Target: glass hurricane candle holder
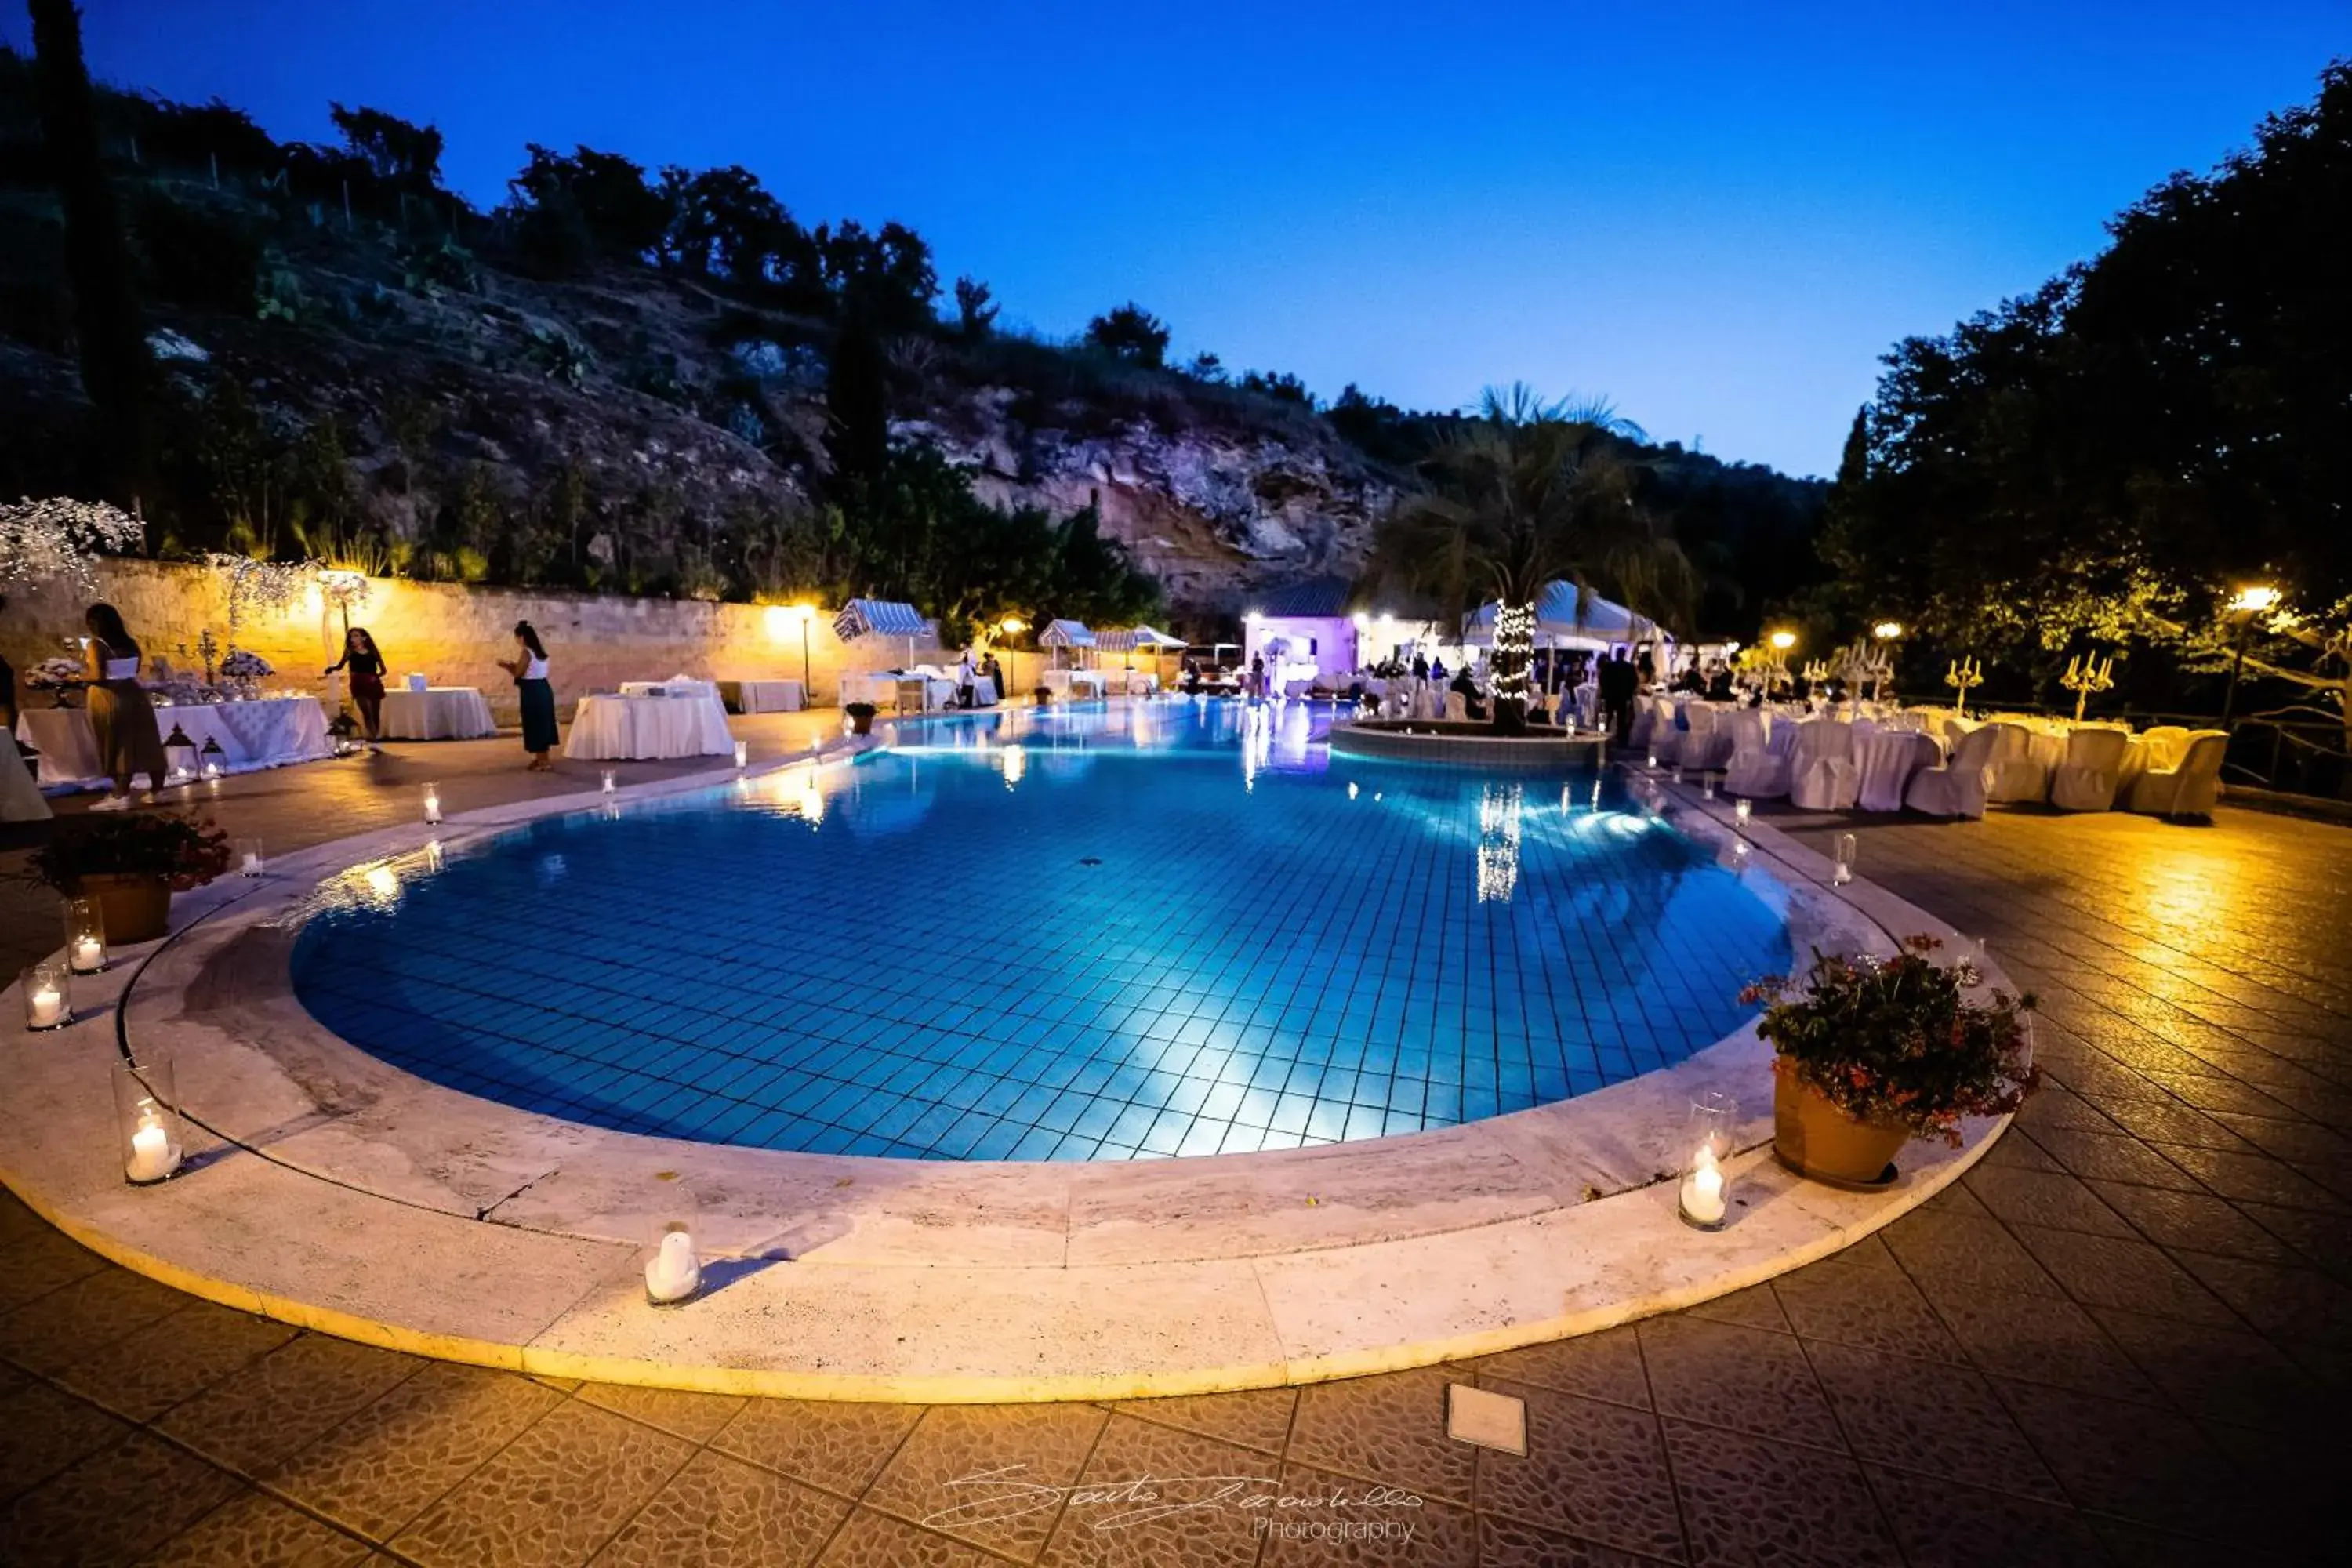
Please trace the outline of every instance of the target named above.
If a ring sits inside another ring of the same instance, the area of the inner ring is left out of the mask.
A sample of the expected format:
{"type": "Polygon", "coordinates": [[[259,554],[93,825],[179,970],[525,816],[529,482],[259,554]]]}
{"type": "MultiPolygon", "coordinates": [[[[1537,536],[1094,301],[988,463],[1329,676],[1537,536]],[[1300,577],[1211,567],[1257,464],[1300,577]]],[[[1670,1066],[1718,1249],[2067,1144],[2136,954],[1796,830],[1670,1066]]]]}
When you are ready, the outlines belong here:
{"type": "Polygon", "coordinates": [[[437,783],[428,783],[424,785],[423,795],[424,820],[429,824],[438,824],[443,820],[441,798],[438,790],[437,783]]]}
{"type": "Polygon", "coordinates": [[[617,782],[616,771],[609,768],[601,772],[601,787],[602,793],[609,795],[616,793],[617,782]]]}
{"type": "Polygon", "coordinates": [[[235,841],[236,858],[241,875],[247,878],[259,878],[264,872],[263,841],[257,837],[244,837],[235,841]]]}
{"type": "Polygon", "coordinates": [[[1646,753],[1646,766],[1651,770],[1655,770],[1659,764],[1658,754],[1653,750],[1646,753]]]}
{"type": "Polygon", "coordinates": [[[1853,833],[1841,833],[1834,840],[1834,862],[1833,881],[1841,885],[1851,882],[1858,852],[1857,838],[1853,833]]]}
{"type": "Polygon", "coordinates": [[[673,1205],[673,1211],[653,1221],[645,1273],[647,1301],[656,1306],[677,1305],[690,1299],[700,1289],[701,1273],[694,1218],[690,1213],[677,1212],[673,1205]]]}
{"type": "Polygon", "coordinates": [[[747,742],[738,740],[733,744],[734,765],[739,769],[747,767],[749,758],[749,746],[747,742]]]}
{"type": "Polygon", "coordinates": [[[67,963],[73,974],[93,974],[105,970],[107,959],[102,910],[94,900],[84,898],[67,899],[63,906],[64,940],[67,963]]]}
{"type": "Polygon", "coordinates": [[[1747,797],[1739,797],[1735,804],[1735,821],[1744,828],[1751,818],[1753,806],[1752,800],[1747,797]]]}
{"type": "Polygon", "coordinates": [[[1717,788],[1714,774],[1710,772],[1702,774],[1702,789],[1703,798],[1710,801],[1717,797],[1717,788]]]}
{"type": "Polygon", "coordinates": [[[1717,1091],[1706,1091],[1692,1101],[1687,1122],[1686,1152],[1678,1194],[1678,1211],[1683,1220],[1696,1228],[1712,1231],[1722,1228],[1727,1217],[1727,1173],[1724,1168],[1732,1152],[1732,1132],[1738,1114],[1736,1099],[1717,1091]]]}
{"type": "Polygon", "coordinates": [[[126,1180],[135,1185],[152,1184],[170,1177],[180,1168],[184,1156],[184,1131],[178,1114],[170,1058],[156,1058],[143,1064],[120,1060],[115,1067],[113,1083],[121,1154],[126,1180]]]}
{"type": "Polygon", "coordinates": [[[64,961],[45,961],[30,966],[23,973],[21,987],[26,1011],[26,1026],[31,1030],[47,1030],[63,1026],[72,1020],[71,970],[64,961]]]}
{"type": "Polygon", "coordinates": [[[225,776],[226,757],[216,738],[208,736],[199,752],[201,776],[207,781],[216,781],[225,776]]]}

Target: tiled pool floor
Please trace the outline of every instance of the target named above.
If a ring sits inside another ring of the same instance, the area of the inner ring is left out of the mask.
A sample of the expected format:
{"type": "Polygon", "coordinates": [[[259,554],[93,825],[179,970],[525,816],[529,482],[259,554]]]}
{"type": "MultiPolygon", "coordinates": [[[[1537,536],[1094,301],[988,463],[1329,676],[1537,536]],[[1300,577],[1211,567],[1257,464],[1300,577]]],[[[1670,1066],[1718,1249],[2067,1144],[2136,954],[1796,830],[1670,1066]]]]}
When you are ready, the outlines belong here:
{"type": "Polygon", "coordinates": [[[1780,917],[1755,891],[1585,775],[1544,783],[1371,762],[1328,763],[1301,708],[1265,727],[1236,704],[1171,702],[1113,715],[1008,715],[923,749],[888,752],[824,772],[804,767],[680,803],[546,820],[313,921],[297,957],[305,1004],[344,1037],[429,1079],[509,1103],[622,1131],[816,1152],[961,1159],[1119,1159],[1292,1147],[1443,1127],[1583,1092],[1677,1060],[1737,1026],[1738,986],[1789,958],[1780,917]]]}

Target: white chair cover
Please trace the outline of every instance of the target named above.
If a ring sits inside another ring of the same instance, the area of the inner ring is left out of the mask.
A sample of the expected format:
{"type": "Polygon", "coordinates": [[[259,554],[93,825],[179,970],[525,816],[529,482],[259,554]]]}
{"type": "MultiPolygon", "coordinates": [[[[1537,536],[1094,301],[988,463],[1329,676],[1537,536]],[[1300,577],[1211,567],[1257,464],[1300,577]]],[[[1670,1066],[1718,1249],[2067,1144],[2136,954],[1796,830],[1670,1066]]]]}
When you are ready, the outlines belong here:
{"type": "Polygon", "coordinates": [[[1857,803],[1864,811],[1892,812],[1901,810],[1908,784],[1916,773],[1941,760],[1941,749],[1931,738],[1909,731],[1884,729],[1856,738],[1861,779],[1857,803]]]}
{"type": "Polygon", "coordinates": [[[1778,798],[1788,795],[1790,784],[1788,760],[1784,751],[1776,752],[1771,744],[1775,724],[1768,712],[1755,709],[1736,710],[1727,717],[1732,751],[1724,786],[1727,794],[1753,798],[1778,798]]]}
{"type": "Polygon", "coordinates": [[[1994,803],[2046,800],[2049,791],[2049,766],[2034,754],[2033,735],[2023,725],[1995,721],[1983,727],[1995,731],[2000,738],[1991,762],[1996,773],[1990,798],[1994,803]]]}
{"type": "Polygon", "coordinates": [[[1852,725],[1830,720],[1812,719],[1799,723],[1789,759],[1790,797],[1794,805],[1806,810],[1845,810],[1854,806],[1858,795],[1859,771],[1853,757],[1853,733],[1852,725]]]}
{"type": "Polygon", "coordinates": [[[1979,819],[1984,816],[1993,775],[1991,758],[2001,739],[1995,726],[1982,726],[1962,735],[1946,764],[1924,769],[1913,777],[1905,802],[1912,809],[1933,816],[1979,819]]]}
{"type": "Polygon", "coordinates": [[[2220,794],[2220,773],[2227,750],[2228,733],[2219,731],[2192,731],[2178,763],[2170,767],[2149,766],[2133,786],[2128,806],[2133,812],[2170,816],[2210,816],[2220,794]]]}
{"type": "Polygon", "coordinates": [[[2178,767],[2186,751],[2191,732],[2185,726],[2155,726],[2143,732],[2142,740],[2146,752],[2146,766],[2150,769],[2178,767]]]}
{"type": "Polygon", "coordinates": [[[1626,744],[1629,751],[1636,754],[1643,753],[1654,731],[1655,715],[1648,698],[1637,694],[1631,701],[1631,719],[1628,726],[1626,744]]]}
{"type": "Polygon", "coordinates": [[[1444,718],[1451,721],[1468,721],[1466,700],[1462,693],[1449,689],[1445,694],[1444,704],[1444,718]]]}
{"type": "Polygon", "coordinates": [[[2051,803],[2062,809],[2076,811],[2112,810],[2132,741],[2128,733],[2116,729],[2085,727],[2074,730],[2068,739],[2066,760],[2053,773],[2051,789],[2051,803]]]}
{"type": "Polygon", "coordinates": [[[1664,696],[1636,700],[1648,707],[1653,721],[1646,745],[1647,752],[1655,755],[1662,764],[1674,764],[1681,760],[1684,733],[1676,724],[1675,708],[1672,700],[1664,696]]]}
{"type": "Polygon", "coordinates": [[[1731,753],[1732,741],[1727,724],[1729,712],[1708,702],[1694,699],[1683,708],[1689,727],[1683,740],[1681,762],[1685,766],[1704,771],[1726,768],[1731,753]]]}

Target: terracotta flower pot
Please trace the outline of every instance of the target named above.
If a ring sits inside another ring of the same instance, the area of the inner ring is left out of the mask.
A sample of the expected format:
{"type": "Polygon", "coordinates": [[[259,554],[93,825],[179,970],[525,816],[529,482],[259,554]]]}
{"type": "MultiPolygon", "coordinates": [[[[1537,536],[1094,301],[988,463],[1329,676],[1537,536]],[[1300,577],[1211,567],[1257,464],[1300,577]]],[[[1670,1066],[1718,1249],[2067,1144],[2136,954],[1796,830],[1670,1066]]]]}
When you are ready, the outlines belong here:
{"type": "Polygon", "coordinates": [[[158,940],[167,933],[172,891],[164,878],[120,873],[89,873],[79,878],[81,894],[95,900],[100,910],[109,944],[127,944],[158,940]]]}
{"type": "Polygon", "coordinates": [[[1790,1071],[1774,1071],[1775,1154],[1786,1165],[1809,1178],[1849,1185],[1877,1185],[1887,1176],[1892,1162],[1912,1135],[1900,1122],[1864,1122],[1851,1117],[1790,1071]]]}

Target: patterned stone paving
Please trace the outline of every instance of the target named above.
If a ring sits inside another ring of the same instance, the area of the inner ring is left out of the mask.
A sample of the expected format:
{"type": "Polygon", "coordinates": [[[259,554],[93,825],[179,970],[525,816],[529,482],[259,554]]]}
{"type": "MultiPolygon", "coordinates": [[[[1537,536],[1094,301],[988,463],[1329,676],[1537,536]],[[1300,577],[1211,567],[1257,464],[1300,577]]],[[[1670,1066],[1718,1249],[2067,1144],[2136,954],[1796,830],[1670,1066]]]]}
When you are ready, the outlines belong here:
{"type": "MultiPolygon", "coordinates": [[[[1982,1166],[1923,1209],[1835,1258],[1685,1313],[1463,1365],[1311,1387],[1106,1406],[919,1407],[820,1405],[547,1383],[399,1356],[258,1321],[135,1280],[0,1202],[0,1563],[210,1564],[756,1563],[764,1565],[1169,1564],[2168,1564],[2317,1562],[2335,1535],[2343,1397],[2352,1375],[2352,831],[2226,808],[2211,827],[2004,811],[1976,826],[1777,817],[1799,835],[1858,831],[1864,873],[1989,940],[2011,974],[2042,993],[2038,1053],[2053,1081],[1982,1166]],[[1526,1458],[1455,1446],[1443,1436],[1445,1384],[1459,1379],[1528,1401],[1526,1458]]],[[[230,783],[219,811],[236,831],[303,843],[404,816],[416,780],[436,777],[461,806],[561,787],[512,771],[511,745],[485,742],[230,783]]],[[[10,889],[0,946],[46,945],[51,911],[10,889]]],[[[790,744],[822,717],[744,723],[761,748],[790,744]]]]}

